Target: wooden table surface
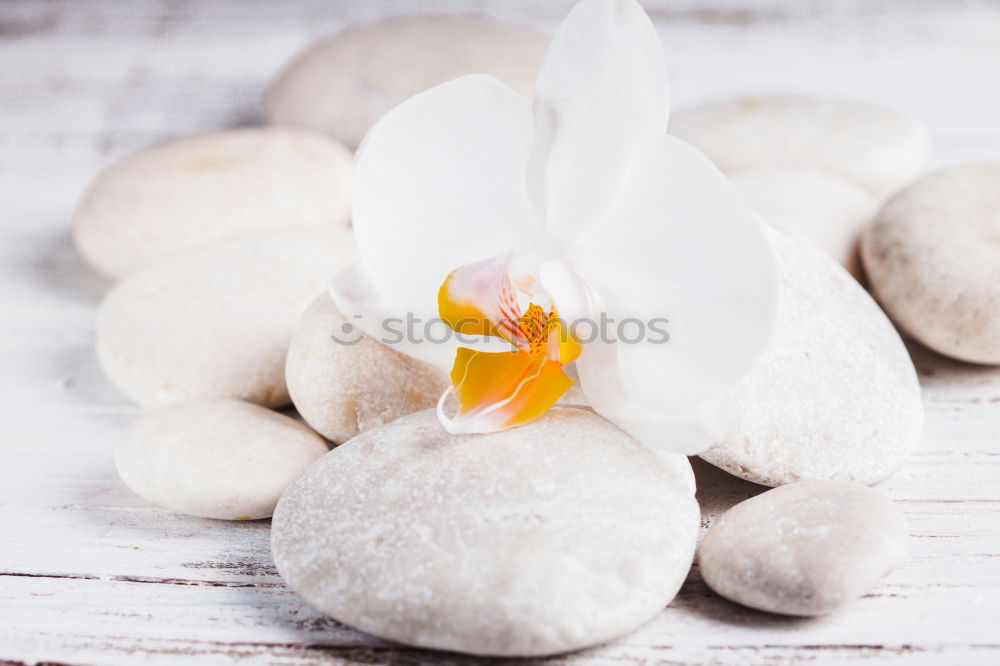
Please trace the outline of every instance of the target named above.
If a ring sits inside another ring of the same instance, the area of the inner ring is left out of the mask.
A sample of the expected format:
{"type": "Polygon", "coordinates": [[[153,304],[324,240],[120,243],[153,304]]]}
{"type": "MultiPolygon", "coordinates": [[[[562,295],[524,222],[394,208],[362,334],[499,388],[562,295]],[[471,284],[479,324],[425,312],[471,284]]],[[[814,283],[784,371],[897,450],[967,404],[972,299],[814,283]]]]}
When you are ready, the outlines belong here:
{"type": "MultiPolygon", "coordinates": [[[[238,523],[193,519],[150,507],[123,488],[115,473],[111,450],[122,429],[138,412],[102,376],[93,353],[95,307],[107,284],[89,273],[72,250],[69,217],[79,194],[97,169],[132,151],[171,136],[260,122],[262,87],[290,56],[313,38],[377,15],[411,10],[484,11],[553,29],[572,0],[281,2],[128,2],[3,0],[0,4],[0,485],[0,662],[106,664],[258,664],[482,662],[396,647],[339,625],[306,606],[282,584],[269,557],[267,521],[238,523]]],[[[576,665],[669,663],[762,664],[792,663],[1000,664],[1000,369],[971,368],[914,349],[925,393],[928,425],[913,459],[881,488],[903,506],[912,529],[911,553],[903,565],[854,606],[823,619],[788,619],[742,609],[711,594],[694,568],[676,601],[640,631],[603,647],[549,661],[576,665]]],[[[907,108],[931,126],[935,164],[1000,155],[1000,2],[780,2],[667,0],[646,3],[662,32],[671,63],[677,106],[741,91],[798,91],[880,101],[907,108]]],[[[732,503],[762,490],[697,463],[704,527],[732,503]]]]}

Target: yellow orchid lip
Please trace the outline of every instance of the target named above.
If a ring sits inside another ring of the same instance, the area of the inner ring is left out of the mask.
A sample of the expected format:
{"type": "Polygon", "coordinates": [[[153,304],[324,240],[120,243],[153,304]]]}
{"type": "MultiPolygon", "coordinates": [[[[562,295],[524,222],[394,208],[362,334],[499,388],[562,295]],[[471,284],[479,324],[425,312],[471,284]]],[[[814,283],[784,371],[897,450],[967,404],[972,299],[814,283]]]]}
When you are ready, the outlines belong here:
{"type": "Polygon", "coordinates": [[[439,314],[452,330],[464,334],[502,337],[514,347],[511,351],[485,352],[462,347],[458,350],[451,373],[452,386],[439,400],[438,411],[444,426],[452,433],[484,433],[516,427],[541,416],[574,384],[563,368],[580,356],[583,347],[572,335],[566,322],[560,319],[554,305],[549,312],[532,302],[523,311],[508,272],[509,253],[491,259],[466,265],[452,271],[441,286],[438,296],[439,314]],[[444,414],[445,403],[452,394],[458,401],[458,411],[453,417],[444,414]]]}

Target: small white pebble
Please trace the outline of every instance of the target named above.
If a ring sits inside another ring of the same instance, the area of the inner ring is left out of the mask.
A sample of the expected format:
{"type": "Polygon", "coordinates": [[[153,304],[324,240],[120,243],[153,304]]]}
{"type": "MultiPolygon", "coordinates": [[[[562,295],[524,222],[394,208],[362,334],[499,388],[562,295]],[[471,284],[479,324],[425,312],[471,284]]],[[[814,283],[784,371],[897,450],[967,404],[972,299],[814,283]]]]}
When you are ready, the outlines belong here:
{"type": "Polygon", "coordinates": [[[339,443],[369,429],[413,412],[433,407],[451,382],[448,374],[439,368],[417,361],[362,333],[351,325],[335,307],[328,293],[324,292],[314,300],[303,316],[289,346],[285,369],[286,382],[293,404],[307,423],[330,440],[339,443]]]}
{"type": "Polygon", "coordinates": [[[439,16],[401,16],[384,19],[373,24],[349,28],[313,45],[296,57],[269,86],[265,101],[269,122],[304,127],[330,134],[351,147],[357,147],[372,124],[388,111],[413,95],[460,76],[479,73],[492,75],[528,97],[534,95],[534,84],[549,39],[532,28],[483,16],[439,16]]]}
{"type": "Polygon", "coordinates": [[[862,251],[865,268],[873,291],[894,321],[920,342],[941,354],[972,363],[1000,365],[1000,193],[1000,162],[982,162],[946,168],[921,178],[887,202],[863,237],[862,251]]]}
{"type": "Polygon", "coordinates": [[[315,460],[328,451],[326,442],[310,429],[288,417],[249,403],[224,399],[200,401],[167,407],[144,414],[127,428],[116,450],[116,464],[122,480],[134,492],[152,503],[183,513],[202,517],[235,520],[269,518],[282,492],[315,460]]]}
{"type": "Polygon", "coordinates": [[[783,168],[770,168],[736,172],[730,175],[732,183],[758,216],[768,223],[814,243],[847,269],[859,281],[862,275],[858,249],[861,232],[872,220],[879,206],[875,197],[858,185],[833,174],[821,171],[783,168]]]}
{"type": "Polygon", "coordinates": [[[724,171],[733,172],[751,169],[777,167],[826,171],[855,182],[879,197],[890,194],[917,176],[926,164],[929,151],[929,137],[926,129],[913,118],[897,110],[879,105],[787,94],[743,96],[681,110],[670,117],[670,132],[699,147],[724,171]]]}
{"type": "Polygon", "coordinates": [[[288,230],[249,234],[160,261],[117,282],[102,302],[97,321],[97,356],[107,376],[126,396],[143,405],[153,406],[203,398],[236,398],[268,406],[288,405],[289,398],[284,379],[284,366],[288,345],[301,315],[312,299],[353,255],[353,237],[349,228],[328,230],[288,230]]]}
{"type": "Polygon", "coordinates": [[[752,608],[783,614],[812,616],[827,614],[861,597],[905,556],[908,533],[902,512],[889,500],[874,490],[855,484],[833,481],[806,480],[773,489],[736,505],[715,522],[703,540],[699,552],[699,566],[706,583],[721,596],[752,608]]]}
{"type": "Polygon", "coordinates": [[[134,154],[100,173],[84,194],[74,214],[73,231],[76,246],[86,262],[104,275],[117,278],[148,265],[151,261],[204,244],[248,232],[290,228],[331,228],[348,225],[350,188],[353,166],[350,150],[323,135],[299,129],[266,127],[232,130],[175,139],[134,154]]]}

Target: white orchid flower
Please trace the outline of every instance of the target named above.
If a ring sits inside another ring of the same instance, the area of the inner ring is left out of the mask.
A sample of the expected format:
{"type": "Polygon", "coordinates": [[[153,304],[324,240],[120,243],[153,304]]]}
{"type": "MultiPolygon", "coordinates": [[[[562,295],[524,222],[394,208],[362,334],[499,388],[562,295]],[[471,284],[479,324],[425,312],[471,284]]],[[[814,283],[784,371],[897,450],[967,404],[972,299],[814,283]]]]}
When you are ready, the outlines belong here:
{"type": "Polygon", "coordinates": [[[452,368],[453,387],[438,405],[442,423],[451,433],[487,432],[515,426],[542,414],[577,380],[592,409],[644,443],[690,454],[709,446],[725,427],[726,392],[748,371],[769,342],[777,305],[777,275],[763,228],[716,167],[695,148],[667,134],[669,94],[665,56],[653,25],[635,0],[583,0],[571,11],[554,38],[540,72],[533,105],[496,79],[480,75],[466,76],[421,93],[392,110],[371,129],[357,155],[352,211],[360,261],[334,281],[331,291],[335,304],[364,331],[385,341],[383,323],[390,318],[432,321],[437,314],[456,331],[500,336],[508,346],[498,353],[397,339],[397,348],[422,360],[452,368]],[[670,336],[593,336],[581,322],[597,322],[603,319],[637,328],[657,319],[670,336]],[[457,414],[448,417],[448,394],[458,399],[457,414]]]}

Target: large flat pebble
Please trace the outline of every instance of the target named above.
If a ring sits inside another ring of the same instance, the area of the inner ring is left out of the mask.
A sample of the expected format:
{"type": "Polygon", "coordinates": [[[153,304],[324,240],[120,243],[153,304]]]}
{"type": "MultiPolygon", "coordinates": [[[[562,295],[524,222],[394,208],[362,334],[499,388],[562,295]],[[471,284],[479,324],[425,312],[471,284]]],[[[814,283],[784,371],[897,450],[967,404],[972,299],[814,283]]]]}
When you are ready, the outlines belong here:
{"type": "Polygon", "coordinates": [[[272,551],[281,576],[302,598],[336,619],[385,639],[423,647],[487,655],[524,656],[560,653],[604,642],[629,632],[653,617],[674,598],[691,564],[699,522],[691,465],[684,456],[655,455],[587,409],[558,407],[530,425],[488,435],[449,436],[429,409],[359,435],[321,459],[281,497],[272,522],[272,551]]]}

